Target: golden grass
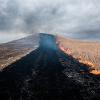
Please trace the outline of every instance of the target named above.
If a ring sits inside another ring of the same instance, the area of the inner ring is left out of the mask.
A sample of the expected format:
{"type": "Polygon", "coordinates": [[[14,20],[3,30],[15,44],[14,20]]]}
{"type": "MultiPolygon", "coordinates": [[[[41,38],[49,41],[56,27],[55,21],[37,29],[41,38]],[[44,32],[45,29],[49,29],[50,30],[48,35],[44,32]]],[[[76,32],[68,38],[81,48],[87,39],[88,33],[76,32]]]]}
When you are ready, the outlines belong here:
{"type": "Polygon", "coordinates": [[[65,52],[66,54],[71,55],[81,63],[85,64],[86,65],[90,66],[95,70],[91,70],[90,74],[91,73],[97,75],[99,75],[100,73],[100,42],[90,42],[84,41],[72,40],[57,36],[57,42],[61,50],[65,52]]]}

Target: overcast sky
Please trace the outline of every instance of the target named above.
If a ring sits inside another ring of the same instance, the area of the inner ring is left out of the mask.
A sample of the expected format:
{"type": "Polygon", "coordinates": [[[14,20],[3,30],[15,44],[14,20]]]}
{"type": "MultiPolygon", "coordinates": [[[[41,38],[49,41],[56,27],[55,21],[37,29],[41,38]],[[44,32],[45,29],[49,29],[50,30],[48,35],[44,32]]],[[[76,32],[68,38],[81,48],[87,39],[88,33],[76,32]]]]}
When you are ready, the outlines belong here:
{"type": "Polygon", "coordinates": [[[13,33],[14,34],[22,33],[33,34],[41,32],[45,32],[54,34],[58,34],[63,35],[67,37],[68,36],[76,38],[91,39],[100,39],[100,0],[0,0],[0,34],[8,33],[9,35],[13,33]]]}

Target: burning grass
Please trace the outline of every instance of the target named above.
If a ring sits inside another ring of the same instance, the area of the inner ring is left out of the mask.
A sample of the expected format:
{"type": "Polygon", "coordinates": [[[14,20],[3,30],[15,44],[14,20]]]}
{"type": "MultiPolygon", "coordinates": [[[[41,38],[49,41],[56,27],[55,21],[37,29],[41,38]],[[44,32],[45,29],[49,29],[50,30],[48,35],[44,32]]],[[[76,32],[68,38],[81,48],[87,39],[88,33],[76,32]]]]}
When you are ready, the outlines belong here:
{"type": "Polygon", "coordinates": [[[57,35],[57,42],[59,46],[59,48],[67,54],[72,56],[79,61],[79,62],[91,67],[92,70],[89,72],[96,75],[100,75],[100,62],[99,64],[100,60],[100,42],[87,42],[83,41],[73,40],[66,39],[62,37],[58,37],[57,35]]]}

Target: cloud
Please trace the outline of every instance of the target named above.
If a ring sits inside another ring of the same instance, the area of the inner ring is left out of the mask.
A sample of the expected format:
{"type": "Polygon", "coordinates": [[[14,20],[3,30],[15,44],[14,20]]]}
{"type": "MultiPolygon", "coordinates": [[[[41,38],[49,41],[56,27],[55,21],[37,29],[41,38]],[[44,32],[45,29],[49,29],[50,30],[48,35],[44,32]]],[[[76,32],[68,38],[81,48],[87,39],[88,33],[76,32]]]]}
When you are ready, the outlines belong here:
{"type": "Polygon", "coordinates": [[[100,27],[99,29],[100,21],[100,8],[99,3],[100,5],[100,0],[0,0],[0,31],[3,32],[19,32],[32,34],[33,33],[46,32],[55,34],[56,33],[61,35],[65,35],[65,36],[69,35],[73,37],[77,36],[84,37],[99,36],[100,32],[100,27]]]}

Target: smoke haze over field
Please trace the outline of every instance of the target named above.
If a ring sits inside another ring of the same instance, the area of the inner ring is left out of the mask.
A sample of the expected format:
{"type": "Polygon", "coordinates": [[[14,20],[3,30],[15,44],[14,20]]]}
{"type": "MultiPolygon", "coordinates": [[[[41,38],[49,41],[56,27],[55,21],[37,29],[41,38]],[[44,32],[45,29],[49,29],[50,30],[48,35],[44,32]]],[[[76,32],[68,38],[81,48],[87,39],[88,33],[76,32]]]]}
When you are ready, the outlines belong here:
{"type": "Polygon", "coordinates": [[[100,0],[0,0],[0,34],[3,33],[7,33],[9,34],[13,32],[14,33],[22,33],[33,34],[41,32],[46,32],[55,34],[55,33],[66,36],[78,38],[90,39],[94,38],[96,39],[100,39],[100,0]]]}
{"type": "Polygon", "coordinates": [[[23,38],[29,35],[23,33],[17,34],[12,34],[8,33],[10,34],[5,33],[4,34],[0,34],[0,44],[3,43],[9,42],[15,40],[23,38]]]}

